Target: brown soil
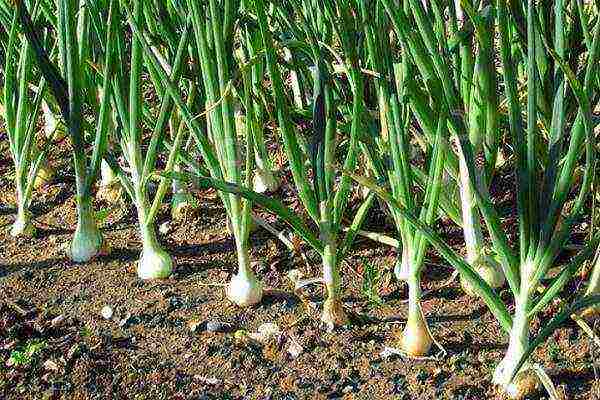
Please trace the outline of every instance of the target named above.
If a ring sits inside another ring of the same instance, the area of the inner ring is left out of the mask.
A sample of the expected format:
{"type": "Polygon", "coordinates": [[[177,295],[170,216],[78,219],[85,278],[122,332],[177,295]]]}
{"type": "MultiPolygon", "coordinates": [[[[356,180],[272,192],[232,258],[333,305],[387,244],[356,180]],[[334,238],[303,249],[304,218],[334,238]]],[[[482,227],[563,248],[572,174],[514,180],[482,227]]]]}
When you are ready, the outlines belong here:
{"type": "MultiPolygon", "coordinates": [[[[482,302],[464,295],[457,282],[444,286],[452,270],[433,256],[423,280],[427,294],[423,305],[434,336],[448,353],[426,361],[380,356],[385,346],[393,347],[404,323],[406,291],[390,279],[395,253],[385,246],[361,239],[342,268],[344,276],[344,303],[353,318],[351,327],[328,333],[319,325],[318,311],[322,303],[321,287],[308,288],[299,296],[294,294],[285,273],[297,267],[307,276],[319,276],[319,262],[312,256],[312,267],[290,252],[265,231],[259,230],[251,236],[252,258],[260,263],[257,273],[270,291],[259,306],[240,310],[225,299],[223,285],[237,267],[232,238],[226,233],[224,211],[211,191],[199,192],[200,204],[197,214],[160,239],[177,261],[176,275],[161,282],[143,282],[136,278],[135,265],[140,247],[132,206],[118,205],[102,225],[111,253],[87,264],[73,264],[65,254],[75,223],[72,177],[59,174],[55,183],[37,196],[33,209],[38,230],[36,239],[15,242],[8,234],[14,211],[8,153],[4,147],[1,169],[3,190],[0,194],[0,338],[0,398],[7,399],[364,399],[502,399],[491,383],[491,374],[506,348],[506,337],[482,302]],[[361,290],[364,259],[380,270],[380,294],[386,303],[378,306],[370,305],[361,290]],[[236,336],[235,330],[254,331],[264,322],[276,322],[284,334],[276,342],[261,345],[236,336]],[[210,320],[232,325],[226,333],[207,333],[203,322],[210,320]],[[34,353],[19,365],[10,365],[11,355],[26,353],[28,349],[34,353]],[[286,351],[294,341],[302,346],[302,353],[295,359],[286,351]],[[113,320],[106,321],[99,312],[108,304],[115,310],[113,320]],[[67,319],[53,328],[51,319],[61,315],[67,319]],[[201,323],[194,333],[189,328],[194,322],[201,323]]],[[[535,352],[535,361],[547,368],[552,379],[570,399],[599,398],[600,388],[592,365],[594,355],[589,339],[572,323],[561,328],[544,347],[535,352]]],[[[382,215],[373,210],[369,223],[371,229],[381,229],[382,215]]],[[[57,163],[59,171],[68,171],[69,158],[57,163]]],[[[289,199],[289,184],[279,195],[289,199]]],[[[446,234],[452,237],[457,231],[448,225],[446,234]]]]}

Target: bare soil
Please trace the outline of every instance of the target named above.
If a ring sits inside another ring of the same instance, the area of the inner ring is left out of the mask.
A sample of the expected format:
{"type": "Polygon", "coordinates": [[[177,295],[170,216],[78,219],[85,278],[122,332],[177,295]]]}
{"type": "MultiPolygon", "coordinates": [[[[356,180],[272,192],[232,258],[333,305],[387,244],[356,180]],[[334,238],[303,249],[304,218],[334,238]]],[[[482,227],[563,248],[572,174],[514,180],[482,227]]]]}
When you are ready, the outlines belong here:
{"type": "MultiPolygon", "coordinates": [[[[262,304],[245,310],[226,301],[223,286],[237,267],[233,240],[226,230],[225,215],[216,195],[210,190],[197,192],[200,208],[181,225],[171,224],[171,231],[159,239],[176,260],[176,272],[169,280],[146,282],[137,279],[134,269],[140,249],[134,211],[128,200],[112,208],[105,204],[97,204],[97,209],[111,209],[102,226],[111,253],[85,264],[73,264],[65,253],[76,222],[69,157],[52,161],[60,172],[52,184],[36,194],[33,209],[38,230],[35,239],[14,241],[8,233],[14,212],[10,157],[6,147],[1,149],[0,173],[0,395],[2,399],[448,399],[503,399],[491,382],[492,371],[505,351],[507,338],[481,301],[464,295],[457,280],[447,285],[452,269],[432,254],[422,282],[427,293],[423,306],[435,338],[445,350],[426,360],[413,360],[397,356],[385,357],[382,352],[386,346],[394,347],[404,324],[406,290],[391,279],[395,250],[361,238],[342,267],[345,306],[352,316],[352,326],[328,334],[318,322],[323,289],[316,285],[296,294],[286,276],[291,269],[299,269],[307,277],[320,276],[318,259],[308,251],[310,266],[262,229],[251,236],[252,258],[258,262],[257,273],[269,290],[262,304]],[[379,293],[384,302],[381,306],[369,302],[361,288],[367,261],[379,272],[379,293]],[[264,322],[275,322],[283,332],[279,339],[264,345],[248,340],[237,331],[253,332],[264,322]],[[228,324],[224,332],[207,332],[206,321],[228,324]],[[108,304],[115,312],[111,320],[104,319],[100,310],[108,304]],[[301,345],[301,352],[293,357],[287,349],[301,345]],[[26,355],[15,365],[17,355],[26,355]]],[[[535,362],[544,366],[567,399],[599,399],[600,387],[593,364],[596,355],[589,339],[574,323],[567,323],[534,356],[535,362]]],[[[377,208],[369,216],[368,229],[393,232],[377,208]]],[[[449,224],[443,226],[444,233],[460,247],[460,232],[449,224]]],[[[288,180],[278,195],[292,204],[292,192],[288,180]]],[[[157,226],[168,220],[166,206],[157,226]]],[[[540,320],[546,321],[556,309],[544,312],[540,320]]],[[[534,333],[540,329],[539,320],[534,323],[534,333]]]]}

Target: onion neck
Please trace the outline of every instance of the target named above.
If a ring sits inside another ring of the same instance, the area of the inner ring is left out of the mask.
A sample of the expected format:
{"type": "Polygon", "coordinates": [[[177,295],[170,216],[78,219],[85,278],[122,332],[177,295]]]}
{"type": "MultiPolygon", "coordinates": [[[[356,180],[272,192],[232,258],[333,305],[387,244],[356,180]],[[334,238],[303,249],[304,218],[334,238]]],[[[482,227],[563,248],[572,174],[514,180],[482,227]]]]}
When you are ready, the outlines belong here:
{"type": "MultiPolygon", "coordinates": [[[[486,249],[483,243],[483,238],[477,205],[476,203],[474,189],[472,185],[464,156],[460,153],[459,155],[460,189],[462,220],[466,252],[466,262],[493,288],[497,288],[503,286],[505,281],[504,275],[498,262],[486,254],[486,249]]],[[[461,278],[461,284],[466,293],[472,296],[476,296],[476,292],[468,282],[461,278]]]]}
{"type": "MultiPolygon", "coordinates": [[[[600,294],[600,254],[596,254],[596,258],[592,272],[589,280],[589,284],[586,290],[586,296],[595,295],[600,294]]],[[[584,310],[581,314],[582,317],[589,320],[594,321],[600,316],[600,305],[595,305],[584,310]]],[[[597,251],[600,252],[600,249],[597,251]]]]}
{"type": "Polygon", "coordinates": [[[591,277],[590,278],[589,285],[586,291],[586,295],[591,295],[600,293],[600,256],[597,255],[595,263],[593,268],[591,277]]]}
{"type": "MultiPolygon", "coordinates": [[[[172,190],[173,194],[182,193],[187,193],[187,187],[181,180],[177,179],[173,179],[172,182],[172,190]]],[[[181,169],[179,165],[175,165],[173,169],[174,173],[180,173],[181,169]]]]}
{"type": "Polygon", "coordinates": [[[111,185],[118,184],[118,180],[114,172],[106,160],[102,159],[100,167],[100,174],[101,178],[99,186],[106,187],[111,185]]]}
{"type": "Polygon", "coordinates": [[[322,258],[323,270],[323,279],[326,289],[326,299],[324,303],[321,320],[331,329],[337,326],[347,325],[348,318],[344,310],[341,300],[341,282],[337,260],[337,249],[336,238],[331,229],[331,223],[328,217],[329,213],[325,209],[325,205],[321,203],[321,213],[322,217],[320,225],[321,231],[321,237],[324,247],[322,258]]]}
{"type": "MultiPolygon", "coordinates": [[[[172,179],[172,189],[171,212],[171,217],[176,221],[184,220],[185,218],[194,206],[194,200],[187,187],[183,182],[177,179],[172,179]]],[[[177,164],[174,168],[174,172],[180,172],[181,168],[177,164]]]]}
{"type": "Polygon", "coordinates": [[[459,155],[460,190],[461,206],[463,231],[466,250],[466,260],[471,266],[479,260],[482,247],[482,235],[477,207],[474,193],[465,159],[461,151],[459,155]]]}
{"type": "Polygon", "coordinates": [[[122,188],[117,176],[109,165],[105,160],[101,161],[100,171],[101,179],[98,185],[97,198],[101,200],[105,201],[109,203],[114,203],[118,201],[121,196],[122,188]]]}
{"type": "Polygon", "coordinates": [[[236,275],[240,278],[246,280],[257,280],[250,266],[250,261],[249,252],[248,248],[247,243],[240,243],[243,241],[236,238],[236,250],[238,262],[238,271],[236,275]]]}
{"type": "Polygon", "coordinates": [[[71,256],[73,261],[81,263],[89,261],[100,252],[103,240],[100,232],[97,226],[90,199],[83,199],[78,195],[77,209],[78,213],[77,218],[77,224],[71,245],[71,256]]]}
{"type": "Polygon", "coordinates": [[[41,106],[43,114],[44,124],[44,131],[47,138],[51,139],[53,138],[58,126],[58,122],[56,118],[48,105],[45,100],[42,100],[41,106]]]}
{"type": "Polygon", "coordinates": [[[528,263],[522,270],[522,276],[520,292],[515,301],[515,313],[513,317],[513,323],[510,331],[508,347],[504,357],[495,370],[493,377],[493,382],[502,387],[507,394],[513,398],[522,398],[530,388],[524,387],[525,383],[531,381],[530,376],[533,373],[527,369],[527,363],[516,372],[517,366],[524,354],[529,344],[530,318],[528,313],[530,304],[530,295],[532,287],[530,280],[532,266],[528,263]],[[515,375],[514,379],[510,378],[515,375]]]}
{"type": "Polygon", "coordinates": [[[401,258],[397,260],[396,264],[394,268],[394,274],[398,281],[403,282],[408,282],[411,276],[412,272],[412,268],[413,252],[410,246],[403,244],[401,258]]]}
{"type": "Polygon", "coordinates": [[[495,370],[493,378],[493,382],[501,387],[508,393],[514,392],[516,388],[517,379],[514,383],[511,378],[514,373],[518,363],[522,357],[529,343],[529,320],[525,306],[520,300],[516,305],[516,312],[513,319],[513,325],[510,332],[508,348],[504,357],[495,370]]]}

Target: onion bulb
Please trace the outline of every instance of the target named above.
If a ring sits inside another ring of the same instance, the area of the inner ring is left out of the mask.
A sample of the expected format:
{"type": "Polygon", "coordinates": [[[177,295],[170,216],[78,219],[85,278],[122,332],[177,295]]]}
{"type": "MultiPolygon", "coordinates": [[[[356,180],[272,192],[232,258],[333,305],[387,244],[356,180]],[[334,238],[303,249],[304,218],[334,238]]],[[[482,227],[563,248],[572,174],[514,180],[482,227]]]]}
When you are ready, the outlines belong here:
{"type": "Polygon", "coordinates": [[[102,236],[96,225],[96,222],[90,207],[84,206],[79,212],[77,226],[71,244],[71,257],[74,262],[81,263],[89,261],[101,251],[103,242],[102,236]]]}
{"type": "Polygon", "coordinates": [[[47,164],[41,164],[37,172],[36,176],[34,180],[34,188],[37,190],[47,185],[51,182],[55,175],[55,171],[50,165],[46,163],[47,164]]]}
{"type": "Polygon", "coordinates": [[[322,312],[321,321],[330,327],[340,326],[347,325],[349,321],[346,313],[340,300],[335,298],[328,298],[324,303],[322,312]]]}
{"type": "Polygon", "coordinates": [[[226,289],[226,294],[228,299],[240,307],[248,307],[257,304],[261,301],[263,293],[262,285],[255,277],[253,273],[249,272],[250,273],[239,273],[233,276],[226,289]]]}
{"type": "Polygon", "coordinates": [[[173,262],[170,256],[160,245],[156,239],[156,237],[152,227],[144,227],[142,230],[142,250],[137,267],[137,273],[138,277],[145,280],[152,279],[161,279],[169,277],[172,273],[173,269],[173,262]]]}
{"type": "Polygon", "coordinates": [[[171,258],[168,253],[159,247],[149,246],[144,246],[139,260],[138,261],[137,271],[138,277],[145,280],[150,279],[160,279],[169,277],[172,273],[172,269],[173,263],[171,258]]]}
{"type": "Polygon", "coordinates": [[[184,190],[181,190],[175,193],[174,192],[171,202],[171,216],[174,221],[181,221],[185,220],[187,216],[191,214],[195,207],[195,203],[194,199],[191,194],[184,190]]]}
{"type": "Polygon", "coordinates": [[[107,162],[103,159],[101,162],[100,171],[101,178],[97,194],[97,198],[104,201],[108,203],[115,203],[121,198],[122,192],[122,188],[120,183],[117,177],[114,173],[112,169],[107,162]]]}
{"type": "MultiPolygon", "coordinates": [[[[474,264],[477,264],[473,266],[475,270],[480,276],[490,287],[494,289],[502,287],[505,282],[505,277],[498,262],[489,256],[484,256],[474,264]]],[[[477,293],[471,284],[461,277],[461,285],[464,291],[470,296],[477,297],[477,293]]]]}
{"type": "Polygon", "coordinates": [[[257,168],[253,180],[253,188],[255,192],[259,193],[274,192],[279,189],[279,183],[276,177],[275,172],[262,168],[257,168]]]}
{"type": "Polygon", "coordinates": [[[32,238],[35,234],[36,230],[35,226],[31,223],[31,213],[23,210],[19,210],[17,214],[16,218],[11,229],[11,236],[16,238],[19,237],[25,237],[32,238]]]}
{"type": "Polygon", "coordinates": [[[432,338],[426,323],[423,318],[422,313],[419,308],[419,315],[414,315],[410,314],[400,340],[400,346],[404,352],[410,356],[417,357],[421,357],[427,355],[431,349],[433,342],[432,338]]]}

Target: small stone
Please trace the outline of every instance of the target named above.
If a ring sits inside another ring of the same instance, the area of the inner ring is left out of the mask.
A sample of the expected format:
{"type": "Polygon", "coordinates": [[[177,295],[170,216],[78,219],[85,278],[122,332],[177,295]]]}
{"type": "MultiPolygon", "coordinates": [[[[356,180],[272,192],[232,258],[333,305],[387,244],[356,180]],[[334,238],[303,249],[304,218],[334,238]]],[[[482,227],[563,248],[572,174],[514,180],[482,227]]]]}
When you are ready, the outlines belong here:
{"type": "Polygon", "coordinates": [[[380,353],[380,357],[384,359],[391,358],[389,357],[396,356],[403,356],[404,354],[399,350],[395,348],[389,347],[386,346],[380,353]]]}
{"type": "Polygon", "coordinates": [[[199,375],[194,375],[194,379],[201,383],[203,383],[209,385],[213,385],[211,386],[217,385],[221,383],[221,380],[217,378],[212,377],[206,377],[199,375]]]}
{"type": "Polygon", "coordinates": [[[51,327],[55,329],[61,326],[65,320],[65,316],[63,315],[59,315],[51,320],[50,325],[51,327]]]}
{"type": "Polygon", "coordinates": [[[58,372],[60,369],[59,365],[54,361],[49,359],[43,363],[43,365],[44,369],[50,371],[54,372],[58,372]]]}
{"type": "Polygon", "coordinates": [[[193,320],[189,320],[187,324],[191,332],[196,332],[201,325],[202,325],[202,321],[201,321],[197,319],[191,319],[193,320]]]}
{"type": "Polygon", "coordinates": [[[103,307],[101,311],[101,314],[104,319],[109,320],[111,319],[114,313],[113,309],[111,306],[107,305],[103,307]]]}
{"type": "Polygon", "coordinates": [[[167,221],[159,225],[159,233],[165,235],[169,233],[171,229],[171,226],[169,222],[167,221]]]}
{"type": "Polygon", "coordinates": [[[127,313],[125,317],[119,321],[119,327],[123,328],[129,321],[131,317],[131,313],[127,313]]]}
{"type": "Polygon", "coordinates": [[[64,242],[60,244],[59,248],[60,252],[64,253],[70,256],[70,243],[68,242],[64,242]]]}
{"type": "Polygon", "coordinates": [[[227,323],[225,323],[218,321],[211,321],[213,320],[206,322],[206,330],[207,332],[218,333],[223,333],[227,332],[231,330],[231,325],[227,323]]]}
{"type": "Polygon", "coordinates": [[[297,358],[302,354],[304,350],[302,346],[296,341],[292,340],[287,349],[288,354],[290,355],[292,359],[296,359],[297,358]]]}
{"type": "Polygon", "coordinates": [[[74,344],[68,351],[66,357],[67,355],[67,360],[70,360],[74,358],[78,353],[80,349],[80,348],[79,344],[74,344]]]}
{"type": "Polygon", "coordinates": [[[353,386],[349,385],[345,387],[342,390],[343,393],[346,394],[347,394],[354,391],[356,389],[353,386]]]}
{"type": "Polygon", "coordinates": [[[264,344],[275,340],[281,336],[281,332],[277,324],[273,323],[264,323],[258,327],[257,332],[250,334],[250,337],[264,344]]]}
{"type": "Polygon", "coordinates": [[[295,286],[297,282],[301,279],[303,275],[300,270],[296,269],[292,269],[287,273],[287,277],[291,282],[294,286],[295,286]]]}

